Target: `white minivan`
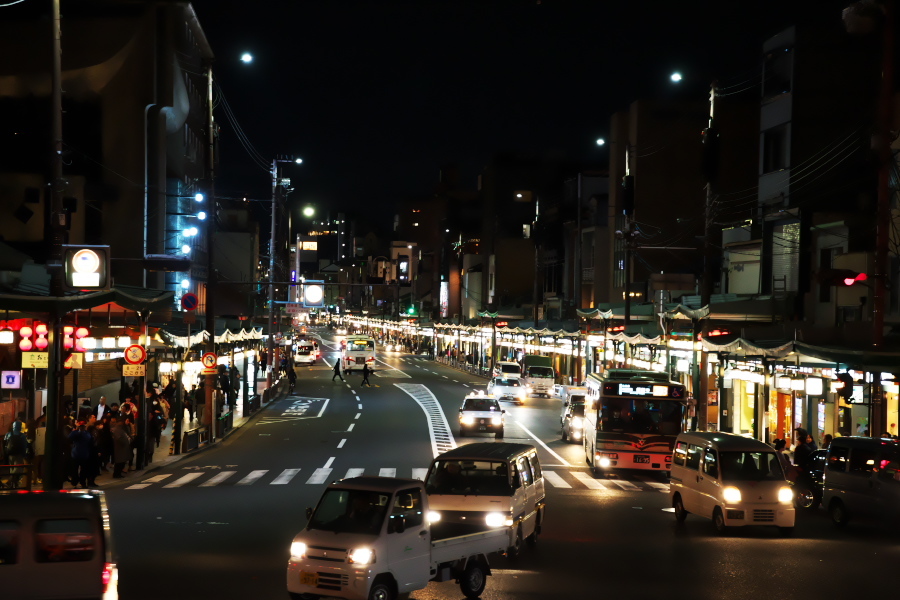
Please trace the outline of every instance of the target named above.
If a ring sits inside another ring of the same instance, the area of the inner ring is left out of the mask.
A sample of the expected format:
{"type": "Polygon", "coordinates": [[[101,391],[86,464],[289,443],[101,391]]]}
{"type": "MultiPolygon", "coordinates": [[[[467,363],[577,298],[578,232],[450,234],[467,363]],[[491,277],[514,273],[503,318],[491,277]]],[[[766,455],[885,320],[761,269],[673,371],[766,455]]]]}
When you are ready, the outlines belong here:
{"type": "Polygon", "coordinates": [[[730,527],[754,525],[777,527],[782,535],[791,535],[795,521],[792,491],[774,449],[761,441],[741,436],[718,432],[687,432],[678,435],[675,443],[670,480],[670,500],[678,523],[683,522],[689,513],[711,519],[718,533],[725,534],[730,527]]]}
{"type": "Polygon", "coordinates": [[[510,556],[517,556],[524,540],[534,544],[540,532],[545,512],[545,493],[544,480],[536,449],[531,445],[512,443],[487,443],[465,444],[435,457],[430,467],[426,479],[426,490],[431,510],[432,531],[436,537],[450,537],[503,527],[515,527],[515,540],[506,553],[510,556]]]}

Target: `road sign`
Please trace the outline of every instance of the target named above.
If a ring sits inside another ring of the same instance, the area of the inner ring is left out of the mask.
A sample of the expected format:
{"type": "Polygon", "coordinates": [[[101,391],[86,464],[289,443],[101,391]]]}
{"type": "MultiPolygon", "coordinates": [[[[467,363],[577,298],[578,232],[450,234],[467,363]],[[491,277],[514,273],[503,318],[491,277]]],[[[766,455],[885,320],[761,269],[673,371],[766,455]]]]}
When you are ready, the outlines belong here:
{"type": "Polygon", "coordinates": [[[84,354],[79,352],[74,352],[65,360],[64,367],[70,369],[83,369],[83,362],[84,354]]]}
{"type": "Polygon", "coordinates": [[[285,312],[288,314],[295,314],[301,312],[301,307],[300,303],[288,302],[285,307],[285,312]]]}
{"type": "Polygon", "coordinates": [[[145,374],[146,365],[142,364],[137,365],[127,364],[123,366],[123,376],[141,377],[146,375],[145,374]]]}
{"type": "Polygon", "coordinates": [[[187,311],[191,311],[195,310],[198,306],[199,301],[197,296],[192,293],[187,293],[182,296],[181,301],[181,305],[183,309],[187,311]]]}
{"type": "Polygon", "coordinates": [[[0,377],[0,389],[20,389],[22,381],[22,371],[2,371],[2,377],[0,377]]]}
{"type": "Polygon", "coordinates": [[[191,325],[196,323],[196,314],[193,312],[186,312],[183,316],[183,323],[187,325],[191,325]]]}
{"type": "Polygon", "coordinates": [[[22,351],[22,368],[38,368],[47,369],[49,366],[49,352],[26,352],[22,351]]]}
{"type": "Polygon", "coordinates": [[[202,355],[201,361],[204,366],[208,369],[212,369],[216,367],[217,361],[217,355],[212,352],[207,352],[202,355]]]}
{"type": "Polygon", "coordinates": [[[146,360],[146,351],[143,346],[134,344],[129,346],[125,349],[124,356],[125,361],[132,365],[141,364],[146,360]]]}

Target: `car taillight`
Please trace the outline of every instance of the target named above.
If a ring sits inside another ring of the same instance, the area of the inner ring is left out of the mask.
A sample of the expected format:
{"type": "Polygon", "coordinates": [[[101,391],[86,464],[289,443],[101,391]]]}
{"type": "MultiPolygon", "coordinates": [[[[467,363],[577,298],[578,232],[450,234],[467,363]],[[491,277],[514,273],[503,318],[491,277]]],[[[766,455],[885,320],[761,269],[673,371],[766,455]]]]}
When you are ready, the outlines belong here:
{"type": "Polygon", "coordinates": [[[101,578],[102,576],[103,591],[106,592],[113,575],[113,571],[114,565],[105,562],[101,578]]]}

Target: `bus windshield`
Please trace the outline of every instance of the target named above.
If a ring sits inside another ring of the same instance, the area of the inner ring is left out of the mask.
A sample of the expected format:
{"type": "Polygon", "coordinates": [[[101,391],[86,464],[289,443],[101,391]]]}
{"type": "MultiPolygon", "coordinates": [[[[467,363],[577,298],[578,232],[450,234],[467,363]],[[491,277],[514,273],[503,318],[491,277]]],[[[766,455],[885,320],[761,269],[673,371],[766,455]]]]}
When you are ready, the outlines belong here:
{"type": "Polygon", "coordinates": [[[347,348],[348,351],[374,351],[375,345],[373,340],[349,340],[347,348]]]}
{"type": "Polygon", "coordinates": [[[670,400],[654,400],[623,398],[609,398],[603,397],[599,425],[599,430],[609,432],[640,433],[657,433],[665,435],[677,435],[680,429],[684,410],[684,406],[681,402],[670,400]]]}

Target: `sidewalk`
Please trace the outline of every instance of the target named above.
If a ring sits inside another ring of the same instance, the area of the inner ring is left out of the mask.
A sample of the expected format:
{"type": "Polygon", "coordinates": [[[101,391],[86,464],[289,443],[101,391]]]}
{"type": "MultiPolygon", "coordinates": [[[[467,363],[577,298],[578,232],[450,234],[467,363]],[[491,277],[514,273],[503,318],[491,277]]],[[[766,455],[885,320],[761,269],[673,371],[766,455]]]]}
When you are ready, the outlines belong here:
{"type": "MultiPolygon", "coordinates": [[[[240,391],[235,402],[233,422],[233,427],[221,437],[214,440],[212,444],[205,444],[190,452],[177,454],[171,454],[172,437],[174,425],[174,419],[168,419],[166,427],[162,433],[159,445],[154,451],[151,462],[142,469],[127,471],[122,479],[112,479],[113,465],[109,464],[106,471],[101,471],[95,481],[97,488],[108,488],[137,483],[143,477],[151,472],[215,446],[236,431],[256,415],[262,412],[271,402],[281,399],[287,390],[286,378],[283,385],[278,385],[280,380],[273,381],[273,389],[275,396],[269,403],[261,405],[258,410],[249,414],[243,414],[243,399],[240,391]]],[[[186,409],[182,419],[182,433],[190,429],[201,427],[196,412],[194,421],[190,420],[186,409]]],[[[264,373],[256,382],[256,393],[250,391],[251,396],[256,395],[262,397],[264,391],[267,387],[267,381],[264,373]]],[[[73,488],[70,483],[64,481],[63,488],[69,489],[73,488]]],[[[154,443],[153,439],[147,442],[154,443]]]]}

